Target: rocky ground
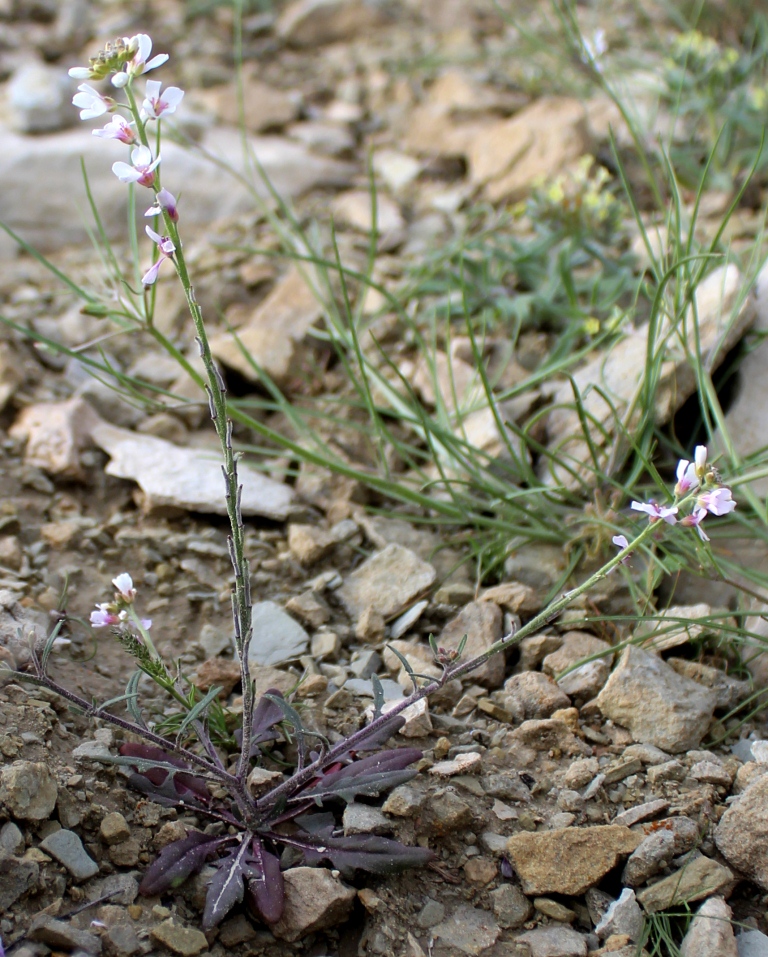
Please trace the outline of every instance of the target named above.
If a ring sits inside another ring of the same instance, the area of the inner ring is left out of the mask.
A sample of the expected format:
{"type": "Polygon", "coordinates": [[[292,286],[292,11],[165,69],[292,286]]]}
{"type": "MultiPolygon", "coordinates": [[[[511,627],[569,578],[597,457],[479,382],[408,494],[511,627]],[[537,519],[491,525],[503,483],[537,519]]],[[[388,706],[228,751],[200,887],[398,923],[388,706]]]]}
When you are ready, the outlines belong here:
{"type": "MultiPolygon", "coordinates": [[[[159,849],[206,821],[146,801],[97,757],[115,753],[122,739],[110,726],[86,721],[44,690],[7,682],[0,690],[0,936],[16,957],[60,953],[350,956],[360,954],[509,957],[672,954],[650,922],[660,914],[678,935],[686,912],[697,912],[682,946],[685,957],[758,957],[768,953],[768,731],[762,718],[731,714],[760,686],[761,659],[748,670],[726,641],[737,599],[733,585],[684,578],[664,619],[637,628],[589,618],[637,613],[626,579],[616,575],[548,628],[413,710],[395,744],[424,748],[419,775],[377,804],[352,803],[343,814],[345,832],[370,831],[434,849],[437,862],[393,879],[342,880],[335,872],[301,866],[286,872],[288,904],[283,920],[268,929],[237,912],[212,932],[199,929],[207,871],[163,898],[138,897],[138,880],[159,849]],[[720,615],[720,627],[684,622],[720,615]]],[[[73,616],[52,658],[52,674],[79,694],[102,701],[122,694],[132,666],[120,647],[83,624],[95,603],[109,599],[114,575],[130,571],[162,654],[181,663],[203,690],[222,683],[231,709],[242,703],[230,635],[228,551],[215,444],[202,402],[131,403],[29,331],[171,393],[198,401],[195,385],[147,334],[117,330],[88,315],[43,265],[2,236],[0,312],[18,326],[1,332],[0,656],[23,668],[28,637],[45,633],[64,611],[73,616]]],[[[472,199],[501,207],[525,198],[539,175],[552,177],[607,148],[608,124],[621,122],[604,96],[583,100],[561,85],[550,91],[534,63],[508,57],[510,31],[492,3],[299,3],[249,9],[244,22],[245,122],[260,160],[282,196],[326,228],[332,211],[345,264],[361,268],[371,224],[368,150],[379,187],[377,281],[394,287],[428,251],[468,226],[463,208],[472,199]]],[[[478,586],[458,544],[423,526],[365,509],[383,502],[357,482],[300,467],[275,453],[269,475],[243,466],[246,548],[253,572],[256,634],[250,653],[259,689],[293,690],[307,722],[334,740],[363,724],[377,673],[390,700],[402,698],[410,683],[393,646],[421,673],[434,670],[427,635],[450,649],[467,633],[469,654],[481,651],[539,611],[568,566],[563,547],[543,544],[512,552],[496,585],[478,586]]],[[[109,151],[77,123],[67,71],[112,36],[147,32],[172,58],[169,76],[188,90],[179,133],[239,164],[231,7],[215,5],[197,16],[182,2],[131,5],[0,1],[1,218],[79,283],[103,290],[103,273],[72,203],[83,194],[78,156],[82,154],[110,236],[121,238],[126,191],[111,177],[109,151]]],[[[238,182],[213,173],[203,154],[168,142],[163,163],[182,194],[198,296],[212,318],[213,348],[237,396],[260,396],[230,327],[277,383],[299,403],[344,386],[327,346],[311,335],[324,312],[299,272],[267,254],[278,249],[273,226],[238,182]]],[[[376,335],[430,408],[475,386],[472,349],[458,336],[436,354],[434,377],[372,290],[365,305],[376,335]]],[[[744,276],[731,264],[716,270],[698,294],[700,348],[723,355],[747,333],[768,323],[762,288],[743,298],[744,276]]],[[[646,334],[640,326],[609,354],[587,357],[576,379],[609,383],[615,407],[629,408],[643,372],[646,334]]],[[[742,456],[762,446],[764,345],[751,351],[728,421],[742,456]]],[[[609,426],[586,442],[572,408],[551,412],[540,439],[584,462],[616,453],[609,426]]],[[[502,334],[488,344],[488,366],[505,354],[498,380],[508,389],[536,367],[554,339],[547,331],[528,329],[506,355],[502,334]]],[[[179,292],[169,277],[158,285],[157,326],[194,362],[194,349],[179,292]]],[[[671,354],[659,384],[659,421],[668,421],[697,387],[683,352],[671,354]]],[[[508,413],[520,421],[547,402],[567,403],[570,382],[531,387],[508,413]]],[[[502,450],[487,409],[462,425],[489,455],[502,450]]],[[[758,212],[744,203],[729,229],[734,248],[754,242],[758,212]]],[[[340,428],[329,435],[348,460],[370,467],[360,435],[340,428]]],[[[703,228],[712,230],[726,203],[713,194],[703,228]]],[[[589,414],[607,424],[607,404],[594,391],[589,414]]],[[[285,424],[280,413],[264,413],[270,426],[285,424]]],[[[147,690],[146,708],[166,707],[147,690]]]]}

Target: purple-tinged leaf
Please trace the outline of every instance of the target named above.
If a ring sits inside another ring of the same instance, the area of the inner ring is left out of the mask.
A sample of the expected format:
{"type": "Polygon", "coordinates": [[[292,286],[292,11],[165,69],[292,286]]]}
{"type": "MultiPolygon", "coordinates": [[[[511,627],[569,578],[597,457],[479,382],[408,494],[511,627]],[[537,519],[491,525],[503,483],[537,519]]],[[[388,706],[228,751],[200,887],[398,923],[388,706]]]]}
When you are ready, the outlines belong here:
{"type": "Polygon", "coordinates": [[[372,751],[378,748],[383,748],[387,741],[396,734],[405,724],[405,718],[399,714],[393,716],[376,730],[371,733],[363,742],[356,745],[354,750],[340,756],[339,760],[344,761],[349,761],[352,755],[372,751]]]}
{"type": "MultiPolygon", "coordinates": [[[[181,759],[158,748],[136,743],[125,743],[118,748],[123,757],[134,757],[144,761],[154,761],[180,769],[174,774],[166,768],[160,767],[144,769],[137,765],[134,769],[156,787],[161,787],[171,773],[178,800],[192,796],[206,803],[210,803],[211,797],[205,780],[191,773],[192,769],[181,759]]],[[[162,791],[167,796],[167,788],[162,791]]]]}
{"type": "Polygon", "coordinates": [[[422,750],[410,748],[404,748],[386,751],[361,759],[323,776],[321,780],[315,780],[307,789],[292,797],[290,801],[313,799],[319,803],[322,799],[339,798],[348,802],[354,800],[357,795],[376,796],[413,778],[417,770],[407,767],[422,758],[422,750]]]}
{"type": "Polygon", "coordinates": [[[335,824],[335,816],[330,812],[316,812],[318,813],[307,814],[299,816],[294,819],[297,824],[306,832],[312,834],[320,834],[332,830],[335,824]]]}
{"type": "Polygon", "coordinates": [[[244,899],[244,876],[245,860],[250,847],[247,834],[239,846],[219,862],[217,870],[209,883],[202,922],[203,929],[208,930],[220,923],[233,907],[244,899]]]}
{"type": "MultiPolygon", "coordinates": [[[[271,688],[261,697],[253,713],[250,757],[256,757],[260,752],[259,744],[265,743],[279,739],[279,733],[274,727],[285,719],[282,710],[268,695],[278,699],[283,697],[279,690],[271,688]]],[[[242,729],[237,729],[234,735],[238,745],[242,745],[242,729]]]]}
{"type": "Polygon", "coordinates": [[[328,860],[346,876],[350,875],[357,869],[380,875],[389,875],[414,867],[423,866],[435,858],[434,853],[426,848],[408,846],[394,840],[370,834],[353,835],[336,837],[329,835],[322,837],[315,836],[302,845],[306,862],[310,865],[317,865],[323,860],[328,860]]]}
{"type": "Polygon", "coordinates": [[[247,901],[253,910],[267,923],[275,923],[280,919],[284,911],[285,899],[284,883],[281,871],[279,858],[264,849],[260,841],[255,837],[252,842],[252,851],[246,877],[246,889],[247,901]]]}
{"type": "Polygon", "coordinates": [[[187,836],[166,846],[145,873],[139,888],[140,893],[145,896],[152,896],[180,886],[188,877],[202,869],[207,858],[222,844],[233,839],[229,837],[216,837],[197,831],[191,831],[187,836]]]}

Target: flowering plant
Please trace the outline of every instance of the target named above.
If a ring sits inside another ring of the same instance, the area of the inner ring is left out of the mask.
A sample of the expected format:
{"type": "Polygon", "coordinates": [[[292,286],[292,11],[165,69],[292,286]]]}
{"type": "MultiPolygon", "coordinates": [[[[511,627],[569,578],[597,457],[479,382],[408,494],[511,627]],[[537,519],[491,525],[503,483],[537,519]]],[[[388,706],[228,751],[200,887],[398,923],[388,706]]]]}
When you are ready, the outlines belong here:
{"type": "Polygon", "coordinates": [[[165,117],[177,108],[185,93],[148,80],[142,99],[133,86],[141,76],[167,61],[166,54],[151,57],[152,40],[143,34],[111,43],[85,67],[69,71],[77,79],[106,80],[126,96],[122,103],[82,83],[74,99],[85,119],[111,112],[110,121],[94,135],[129,146],[129,162],[116,161],[111,168],[121,182],[152,191],[152,201],[144,215],[155,218],[158,228],[145,228],[153,247],[153,260],[142,279],[144,290],[152,286],[164,261],[170,261],[183,287],[205,370],[210,413],[221,445],[230,533],[228,543],[233,572],[233,637],[240,665],[242,712],[236,728],[218,701],[221,688],[213,687],[205,695],[164,660],[150,636],[151,622],[136,611],[138,592],[126,571],[113,578],[114,596],[91,612],[91,626],[108,629],[138,664],[123,696],[98,706],[59,684],[47,674],[46,664],[62,624],[57,625],[43,648],[31,650],[35,674],[12,673],[55,691],[88,714],[110,723],[145,743],[123,742],[118,756],[104,759],[131,769],[130,784],[160,803],[190,809],[227,829],[211,833],[194,830],[164,848],[142,879],[141,892],[152,896],[176,887],[210,861],[216,869],[208,887],[203,923],[207,929],[219,923],[236,904],[244,902],[268,924],[279,920],[284,907],[281,849],[298,850],[308,864],[328,863],[347,874],[359,868],[381,875],[431,861],[434,853],[371,834],[344,835],[334,814],[316,812],[317,805],[335,808],[360,796],[377,797],[413,776],[421,752],[412,748],[384,749],[384,745],[404,724],[404,711],[540,629],[622,563],[635,548],[667,526],[690,525],[707,541],[701,525],[705,515],[724,515],[736,508],[730,492],[707,462],[707,448],[697,447],[693,462],[680,461],[673,504],[633,502],[631,508],[647,515],[649,523],[631,539],[619,533],[612,540],[620,550],[578,586],[556,598],[542,612],[471,660],[462,661],[465,640],[454,650],[431,644],[439,676],[417,674],[396,650],[414,691],[385,713],[382,683],[373,675],[374,710],[371,722],[333,744],[322,735],[306,728],[292,702],[273,689],[256,701],[248,654],[252,635],[251,574],[245,551],[240,487],[224,382],[212,358],[202,313],[191,284],[178,225],[180,217],[176,197],[161,185],[160,128],[165,117]],[[168,693],[180,707],[172,733],[146,719],[138,703],[138,685],[143,673],[168,693]],[[276,746],[293,736],[297,744],[296,766],[280,773],[264,766],[276,746]],[[132,720],[109,710],[124,701],[132,720]]]}

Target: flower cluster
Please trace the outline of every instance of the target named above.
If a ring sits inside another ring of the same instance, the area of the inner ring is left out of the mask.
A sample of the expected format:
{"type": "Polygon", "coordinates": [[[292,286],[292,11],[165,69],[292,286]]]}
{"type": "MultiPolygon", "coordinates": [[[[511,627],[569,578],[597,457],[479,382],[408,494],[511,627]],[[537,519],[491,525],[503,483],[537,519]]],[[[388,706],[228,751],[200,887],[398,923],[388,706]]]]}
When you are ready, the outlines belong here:
{"type": "Polygon", "coordinates": [[[152,39],[144,33],[132,37],[124,37],[108,44],[97,56],[91,58],[89,67],[75,67],[68,72],[75,79],[99,81],[111,77],[112,87],[127,90],[127,102],[120,103],[86,83],[81,83],[72,103],[79,108],[81,120],[89,120],[108,113],[113,114],[104,128],[93,130],[93,135],[130,146],[129,162],[117,161],[111,168],[119,180],[126,184],[134,184],[152,189],[156,201],[145,211],[147,216],[161,216],[169,227],[172,236],[163,236],[148,227],[146,232],[156,245],[151,266],[144,274],[142,281],[146,289],[156,281],[160,266],[167,260],[172,260],[177,248],[178,237],[174,235],[173,225],[179,220],[176,198],[160,185],[160,171],[159,132],[155,151],[150,147],[146,124],[160,120],[175,112],[184,97],[184,91],[174,86],[163,88],[161,82],[153,80],[146,81],[144,97],[140,109],[133,91],[134,80],[168,61],[168,54],[152,55],[152,39]]]}
{"type": "MultiPolygon", "coordinates": [[[[661,505],[652,500],[647,503],[633,501],[630,508],[648,515],[650,521],[662,520],[671,525],[679,523],[686,527],[695,528],[702,541],[710,541],[701,525],[707,515],[723,516],[737,508],[730,489],[722,484],[716,470],[709,465],[707,448],[701,445],[696,447],[693,461],[683,459],[679,461],[676,472],[677,482],[674,489],[674,504],[670,506],[661,505]],[[680,509],[691,506],[691,511],[679,519],[680,509]]],[[[624,536],[616,536],[614,544],[620,544],[616,539],[624,536]]]]}
{"type": "Polygon", "coordinates": [[[138,622],[143,630],[148,630],[152,624],[151,619],[137,619],[134,612],[133,607],[137,593],[130,574],[121,572],[112,582],[116,589],[113,602],[97,604],[96,609],[90,613],[90,622],[93,628],[116,626],[127,629],[131,622],[138,622]]]}

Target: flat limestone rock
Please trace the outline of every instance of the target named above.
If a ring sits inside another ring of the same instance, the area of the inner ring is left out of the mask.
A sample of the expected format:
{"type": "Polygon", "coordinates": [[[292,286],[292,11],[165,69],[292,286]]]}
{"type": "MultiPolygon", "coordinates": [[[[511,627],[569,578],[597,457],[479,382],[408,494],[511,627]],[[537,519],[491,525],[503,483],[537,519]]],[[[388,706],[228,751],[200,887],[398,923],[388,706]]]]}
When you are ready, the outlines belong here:
{"type": "Polygon", "coordinates": [[[309,646],[309,636],[302,626],[276,603],[271,600],[255,603],[252,610],[252,619],[253,635],[249,648],[248,656],[252,672],[257,675],[260,666],[266,665],[273,666],[277,663],[298,657],[306,652],[309,646]]]}
{"type": "Polygon", "coordinates": [[[370,608],[386,619],[392,618],[403,610],[411,600],[418,597],[432,585],[437,577],[433,566],[419,558],[413,551],[396,543],[391,543],[369,558],[345,580],[335,593],[352,619],[357,620],[363,612],[370,608]]]}
{"type": "Polygon", "coordinates": [[[705,856],[700,855],[680,869],[638,893],[637,897],[638,901],[647,913],[656,912],[708,897],[718,893],[734,880],[734,875],[728,868],[705,856]]]}
{"type": "Polygon", "coordinates": [[[470,181],[476,185],[484,185],[486,195],[493,203],[500,200],[515,201],[524,198],[538,179],[546,179],[561,173],[569,163],[574,163],[590,149],[584,106],[578,99],[563,97],[542,97],[509,119],[492,124],[476,132],[467,149],[470,181]]]}
{"type": "Polygon", "coordinates": [[[633,853],[643,836],[617,824],[582,828],[571,827],[542,832],[521,832],[512,836],[507,843],[507,852],[511,862],[521,879],[523,892],[527,895],[544,895],[553,893],[578,896],[597,884],[604,875],[615,867],[621,857],[633,853]]]}
{"type": "Polygon", "coordinates": [[[252,382],[258,381],[259,375],[244,353],[248,353],[257,365],[279,384],[283,384],[290,375],[298,346],[322,314],[320,302],[299,269],[294,266],[257,307],[246,324],[238,328],[235,334],[229,332],[213,337],[210,344],[213,355],[225,365],[235,370],[252,382]]]}
{"type": "MultiPolygon", "coordinates": [[[[191,511],[226,515],[224,484],[221,468],[221,457],[215,453],[193,448],[182,448],[155,437],[136,433],[101,423],[92,430],[93,441],[112,457],[106,469],[108,474],[137,481],[146,497],[146,507],[173,506],[191,511]]],[[[291,489],[241,462],[237,470],[243,487],[242,515],[257,515],[280,521],[289,515],[294,495],[291,489]]]]}
{"type": "Polygon", "coordinates": [[[618,664],[595,701],[604,716],[627,728],[637,742],[652,745],[673,754],[697,748],[709,728],[717,701],[717,695],[714,691],[680,675],[661,659],[635,646],[629,646],[624,651],[618,664]]]}
{"type": "MultiPolygon", "coordinates": [[[[608,351],[599,355],[574,373],[571,379],[557,390],[547,422],[549,451],[565,461],[576,475],[545,457],[541,478],[549,484],[573,489],[582,485],[593,486],[596,479],[591,457],[594,449],[600,468],[620,465],[627,450],[623,446],[616,451],[614,447],[618,440],[617,415],[629,435],[639,420],[639,403],[632,409],[633,402],[644,377],[646,365],[648,326],[631,332],[608,351]],[[585,437],[580,416],[574,405],[574,385],[580,395],[585,419],[590,422],[590,442],[585,437]]],[[[731,264],[717,269],[700,284],[695,295],[695,322],[693,312],[671,333],[667,328],[657,332],[656,351],[663,348],[664,352],[655,393],[654,418],[657,424],[665,423],[696,389],[696,376],[690,357],[699,347],[708,367],[715,369],[756,318],[753,298],[742,298],[744,280],[736,266],[731,264]],[[698,333],[699,345],[694,341],[694,328],[698,333]]]]}

